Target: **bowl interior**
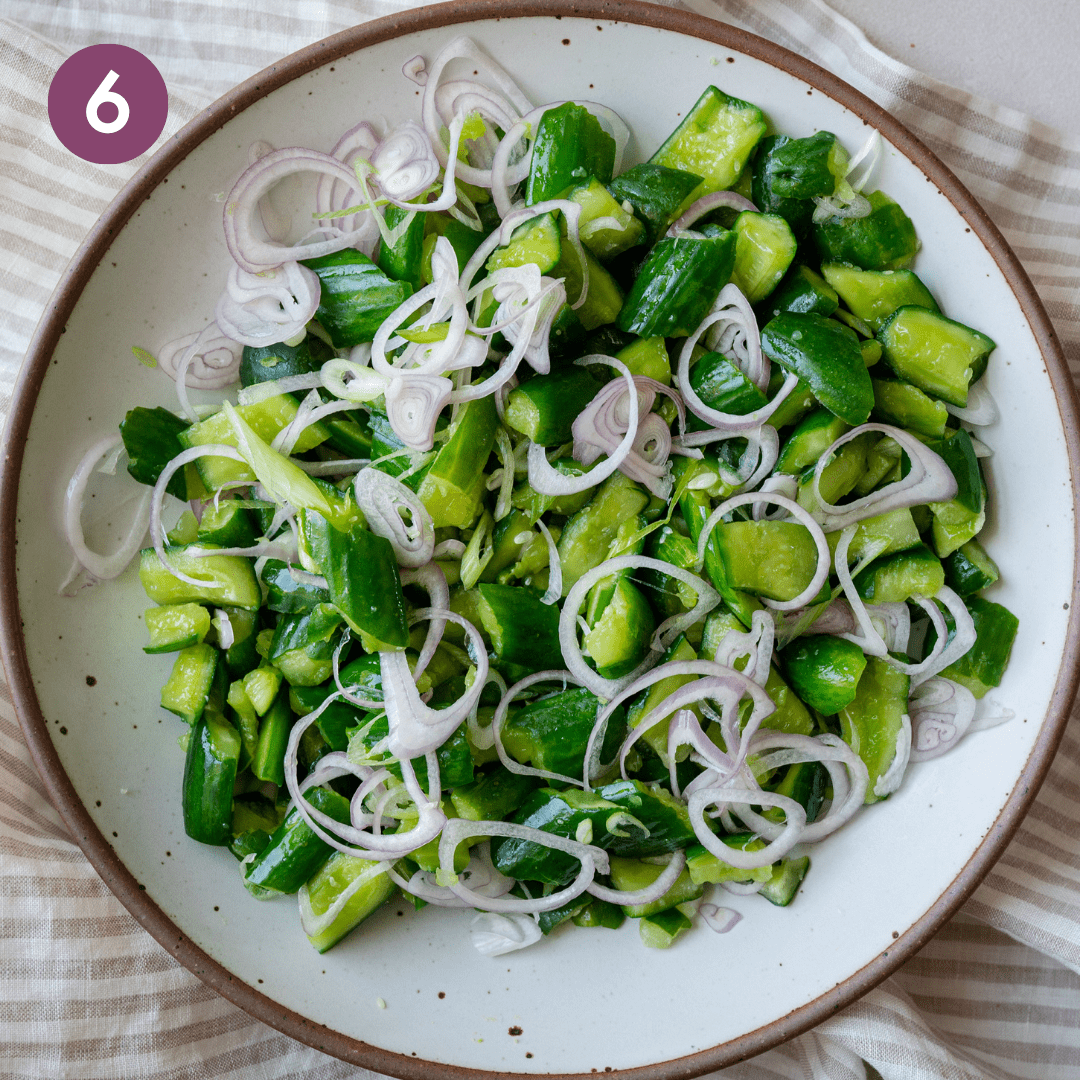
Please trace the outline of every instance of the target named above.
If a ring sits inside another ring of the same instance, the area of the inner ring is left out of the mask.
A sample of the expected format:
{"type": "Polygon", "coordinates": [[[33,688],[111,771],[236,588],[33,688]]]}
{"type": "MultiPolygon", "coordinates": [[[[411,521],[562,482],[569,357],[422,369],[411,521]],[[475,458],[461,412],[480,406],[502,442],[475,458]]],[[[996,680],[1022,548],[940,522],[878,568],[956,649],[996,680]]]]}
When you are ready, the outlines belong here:
{"type": "MultiPolygon", "coordinates": [[[[524,1073],[590,1072],[652,1065],[725,1044],[787,1017],[887,955],[949,889],[995,824],[1038,739],[1062,665],[1074,576],[1074,513],[1066,427],[1028,318],[976,231],[919,166],[888,146],[876,180],[915,221],[923,246],[915,267],[950,316],[985,331],[999,343],[987,377],[1002,415],[984,437],[994,450],[987,545],[1003,574],[991,595],[1019,615],[1020,631],[1005,680],[992,697],[1017,714],[1012,723],[969,738],[945,758],[912,767],[900,791],[820,846],[801,894],[788,910],[754,897],[719,900],[745,916],[735,931],[721,937],[700,926],[666,953],[642,948],[632,920],[619,931],[558,932],[537,948],[495,959],[480,957],[469,944],[469,914],[392,903],[330,954],[318,956],[303,937],[293,899],[257,903],[243,890],[231,855],[187,841],[180,818],[181,724],[156,706],[172,657],[143,655],[145,598],[135,573],[67,599],[56,592],[71,563],[60,527],[64,487],[83,451],[137,404],[175,404],[172,382],[135,362],[132,345],[151,350],[210,321],[228,263],[221,230],[221,199],[245,164],[253,140],[329,150],[343,130],[362,119],[417,117],[421,92],[401,75],[401,64],[419,52],[430,60],[454,33],[466,32],[509,70],[533,101],[586,97],[616,108],[632,128],[631,160],[647,157],[710,82],[763,108],[777,130],[801,136],[826,127],[857,151],[870,130],[861,117],[802,79],[760,59],[667,28],[603,19],[538,17],[492,20],[408,33],[338,59],[269,93],[193,149],[134,215],[91,276],[68,320],[35,404],[19,484],[17,535],[18,592],[32,683],[61,765],[97,829],[150,899],[184,935],[243,983],[314,1024],[403,1057],[378,1067],[408,1072],[409,1060],[524,1073]]],[[[108,477],[95,488],[103,510],[90,535],[100,540],[121,526],[108,477]]]]}

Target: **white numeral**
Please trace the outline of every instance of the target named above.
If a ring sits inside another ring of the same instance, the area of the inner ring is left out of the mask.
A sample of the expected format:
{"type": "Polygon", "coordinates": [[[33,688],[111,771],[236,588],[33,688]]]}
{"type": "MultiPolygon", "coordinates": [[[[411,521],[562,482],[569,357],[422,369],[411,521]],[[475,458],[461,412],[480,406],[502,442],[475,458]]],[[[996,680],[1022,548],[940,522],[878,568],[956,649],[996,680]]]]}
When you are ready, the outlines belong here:
{"type": "Polygon", "coordinates": [[[110,134],[120,131],[128,122],[130,115],[130,108],[125,98],[111,89],[119,77],[115,71],[110,70],[89,99],[86,106],[86,118],[91,127],[102,134],[110,134]],[[109,122],[102,121],[99,116],[99,110],[104,103],[110,103],[116,107],[118,111],[116,118],[109,122]]]}

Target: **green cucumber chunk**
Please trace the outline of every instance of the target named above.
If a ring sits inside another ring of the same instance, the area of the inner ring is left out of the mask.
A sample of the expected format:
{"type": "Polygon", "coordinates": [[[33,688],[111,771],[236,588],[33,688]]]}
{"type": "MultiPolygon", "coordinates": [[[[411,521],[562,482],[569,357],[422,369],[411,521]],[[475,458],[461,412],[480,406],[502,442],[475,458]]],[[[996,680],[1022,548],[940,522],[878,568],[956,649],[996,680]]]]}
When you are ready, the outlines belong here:
{"type": "Polygon", "coordinates": [[[441,448],[417,489],[417,493],[431,515],[435,528],[451,526],[465,528],[472,524],[479,512],[486,481],[485,468],[495,440],[495,432],[499,422],[493,398],[488,397],[466,403],[451,428],[450,436],[441,448]]]}
{"type": "Polygon", "coordinates": [[[859,682],[857,694],[841,711],[839,716],[842,736],[868,767],[869,779],[865,802],[869,804],[887,796],[899,783],[898,777],[888,775],[898,751],[903,728],[903,719],[908,712],[909,676],[878,657],[866,657],[865,670],[859,682]]]}
{"type": "Polygon", "coordinates": [[[216,506],[212,503],[205,508],[196,535],[196,541],[201,545],[210,545],[224,547],[249,547],[255,544],[258,534],[252,517],[248,510],[239,504],[239,500],[227,499],[219,502],[216,506]]]}
{"type": "Polygon", "coordinates": [[[767,125],[760,109],[749,103],[725,94],[714,86],[709,86],[682,121],[651,158],[650,163],[697,174],[703,178],[699,188],[692,193],[694,197],[732,187],[740,178],[752,152],[765,133],[767,125]]]}
{"type": "Polygon", "coordinates": [[[210,629],[211,619],[209,611],[201,605],[194,603],[171,604],[149,609],[144,614],[144,620],[149,636],[149,645],[143,647],[143,651],[149,654],[177,651],[202,643],[210,629]]]}
{"type": "MultiPolygon", "coordinates": [[[[255,403],[236,407],[235,412],[263,442],[269,444],[296,416],[299,407],[292,395],[276,395],[255,403]]],[[[183,430],[178,438],[185,448],[212,444],[238,446],[236,433],[227,411],[223,410],[183,430]]],[[[208,456],[199,458],[194,464],[206,488],[215,492],[225,484],[255,480],[255,474],[248,464],[223,457],[208,456]]],[[[303,431],[295,444],[294,453],[303,453],[326,441],[330,433],[325,426],[315,423],[303,431]]]]}
{"type": "Polygon", "coordinates": [[[777,287],[793,261],[796,253],[796,239],[787,221],[779,215],[744,211],[736,218],[732,228],[736,235],[736,255],[731,279],[741,290],[751,304],[758,304],[777,287]]]}
{"type": "Polygon", "coordinates": [[[353,629],[360,633],[368,652],[404,648],[409,638],[407,619],[396,557],[390,541],[359,526],[355,526],[346,533],[333,528],[328,531],[328,548],[322,571],[327,580],[331,601],[353,629]]]}
{"type": "Polygon", "coordinates": [[[871,209],[867,216],[859,218],[844,218],[834,217],[813,226],[814,240],[823,263],[848,263],[867,270],[894,270],[903,268],[913,259],[920,246],[912,222],[896,202],[880,191],[874,191],[867,196],[871,209]]]}
{"type": "Polygon", "coordinates": [[[839,299],[836,292],[823,277],[804,264],[796,264],[790,268],[780,283],[762,304],[763,323],[783,312],[805,313],[810,312],[827,317],[833,314],[839,306],[839,299]]]}
{"type": "Polygon", "coordinates": [[[930,395],[957,406],[966,406],[969,384],[985,370],[987,358],[996,345],[989,337],[969,327],[923,307],[907,306],[896,309],[878,333],[885,361],[902,380],[912,383],[930,395]]]}
{"type": "Polygon", "coordinates": [[[259,383],[308,373],[318,370],[324,362],[332,357],[333,352],[325,342],[314,334],[308,334],[296,345],[288,345],[283,342],[261,347],[244,346],[239,374],[242,387],[247,387],[259,383]]]}
{"type": "Polygon", "coordinates": [[[559,226],[554,213],[546,213],[525,222],[513,232],[509,241],[505,246],[497,248],[489,257],[485,265],[489,273],[505,267],[518,267],[535,263],[542,274],[549,274],[559,261],[562,250],[562,243],[559,226]]]}
{"type": "Polygon", "coordinates": [[[192,726],[201,718],[214,690],[218,678],[219,654],[217,649],[205,642],[182,649],[178,654],[169,677],[161,691],[160,702],[162,707],[180,717],[192,726]]]}
{"type": "Polygon", "coordinates": [[[787,907],[794,898],[810,867],[810,860],[808,856],[797,858],[786,858],[773,866],[771,876],[757,893],[776,906],[787,907]]]}
{"type": "Polygon", "coordinates": [[[786,371],[793,372],[806,382],[820,403],[845,422],[857,426],[867,421],[874,404],[873,389],[855,333],[834,320],[816,314],[785,312],[768,322],[762,331],[762,347],[765,353],[786,371]]]}
{"type": "MultiPolygon", "coordinates": [[[[646,904],[622,905],[625,912],[630,918],[641,918],[658,914],[688,901],[698,899],[703,895],[704,887],[692,881],[688,870],[684,869],[668,891],[663,896],[646,904]]],[[[612,886],[620,891],[633,892],[646,888],[658,879],[664,871],[664,866],[613,855],[610,859],[612,886]]]]}
{"type": "Polygon", "coordinates": [[[842,638],[820,635],[799,637],[784,649],[780,655],[788,683],[805,703],[825,715],[834,715],[855,700],[858,687],[867,664],[867,658],[859,646],[842,638]]]}
{"type": "MultiPolygon", "coordinates": [[[[921,537],[910,509],[903,508],[861,521],[858,525],[848,548],[848,564],[853,565],[868,557],[876,559],[897,552],[901,552],[921,546],[921,537]]],[[[825,534],[833,557],[842,534],[840,530],[825,534]]],[[[891,588],[886,577],[882,587],[887,591],[891,588]]]]}
{"type": "MultiPolygon", "coordinates": [[[[508,754],[518,762],[565,776],[577,778],[583,774],[585,750],[600,708],[600,701],[587,688],[579,687],[548,695],[511,712],[502,726],[501,737],[508,754]]],[[[610,720],[601,753],[601,759],[607,762],[616,751],[625,731],[624,709],[619,708],[610,720]]]]}
{"type": "Polygon", "coordinates": [[[692,922],[689,916],[677,907],[673,907],[653,915],[642,917],[639,922],[639,934],[643,945],[650,948],[669,948],[680,936],[691,928],[692,922]]]}
{"type": "Polygon", "coordinates": [[[943,560],[946,583],[962,598],[967,598],[996,582],[1000,576],[998,568],[977,539],[973,538],[955,550],[943,560]]]}
{"type": "Polygon", "coordinates": [[[408,283],[413,293],[423,287],[422,272],[423,246],[427,214],[404,210],[393,205],[388,205],[384,212],[387,227],[392,230],[401,224],[410,213],[413,217],[394,245],[380,244],[377,261],[378,268],[392,280],[408,283]]]}
{"type": "Polygon", "coordinates": [[[232,840],[233,793],[241,749],[240,737],[234,728],[222,717],[208,715],[196,721],[188,743],[182,789],[182,808],[185,831],[189,837],[201,843],[225,846],[232,840]]]}
{"type": "MultiPolygon", "coordinates": [[[[271,836],[268,844],[244,869],[244,884],[257,898],[267,898],[274,895],[296,893],[332,855],[334,850],[309,827],[294,806],[271,836]]],[[[307,802],[339,823],[346,824],[350,821],[349,800],[332,790],[316,787],[305,792],[304,797],[307,802]]]]}
{"type": "MultiPolygon", "coordinates": [[[[119,426],[120,433],[128,459],[127,471],[137,482],[153,486],[164,469],[184,448],[178,436],[189,426],[187,422],[161,406],[153,409],[138,407],[128,411],[119,426]]],[[[167,492],[184,501],[196,496],[194,492],[189,495],[185,469],[180,469],[174,474],[166,488],[167,492]]]]}
{"type": "Polygon", "coordinates": [[[826,409],[820,407],[801,420],[788,437],[779,455],[775,469],[779,473],[798,476],[805,470],[816,463],[821,456],[834,442],[851,429],[850,425],[826,409]]]}
{"type": "Polygon", "coordinates": [[[945,582],[945,573],[940,559],[923,543],[885,556],[874,561],[855,578],[855,586],[861,598],[872,603],[905,602],[914,596],[933,597],[945,582]]]}
{"type": "Polygon", "coordinates": [[[732,231],[716,236],[693,237],[684,235],[662,238],[651,250],[635,279],[615,323],[620,330],[646,337],[686,337],[698,326],[729,279],[735,264],[737,237],[732,231]]]}
{"type": "Polygon", "coordinates": [[[641,221],[614,198],[601,181],[592,176],[589,182],[573,188],[565,197],[582,207],[579,223],[579,233],[582,244],[594,255],[601,260],[608,260],[641,242],[644,236],[645,228],[641,221]]]}
{"type": "Polygon", "coordinates": [[[267,607],[272,611],[289,614],[309,612],[320,603],[330,603],[329,590],[297,580],[287,563],[277,560],[267,560],[260,573],[261,580],[267,591],[267,607]]]}
{"type": "Polygon", "coordinates": [[[505,409],[505,423],[540,445],[547,447],[560,445],[571,439],[571,427],[578,413],[592,400],[600,387],[596,380],[586,369],[571,367],[536,376],[510,392],[505,409]]]}
{"type": "Polygon", "coordinates": [[[921,280],[911,270],[865,270],[858,267],[841,263],[826,263],[821,268],[822,275],[850,311],[870,326],[874,332],[879,331],[889,317],[900,307],[912,305],[923,307],[935,312],[939,311],[936,301],[921,280]]]}
{"type": "Polygon", "coordinates": [[[389,862],[367,860],[336,851],[300,890],[301,911],[307,910],[310,929],[307,933],[308,939],[320,954],[324,953],[376,911],[394,893],[394,885],[387,873],[389,862]]]}
{"type": "Polygon", "coordinates": [[[589,502],[569,519],[561,535],[557,546],[563,573],[563,596],[567,595],[572,587],[584,574],[598,566],[607,558],[609,549],[623,523],[635,517],[648,505],[649,495],[643,488],[617,470],[613,475],[603,482],[589,502]]]}
{"type": "MultiPolygon", "coordinates": [[[[940,672],[942,676],[964,685],[978,698],[982,698],[991,689],[999,685],[1006,667],[1020,621],[1005,607],[974,595],[965,602],[975,626],[976,640],[970,651],[940,672]]],[[[951,616],[945,613],[950,639],[955,632],[951,616]]],[[[934,635],[930,632],[925,648],[932,648],[934,635]]]]}
{"type": "Polygon", "coordinates": [[[771,136],[763,140],[754,161],[751,186],[751,198],[761,211],[782,216],[801,237],[809,227],[815,207],[813,198],[834,195],[838,180],[846,171],[848,156],[834,134],[826,130],[798,140],[785,135],[771,136]]]}
{"type": "Polygon", "coordinates": [[[561,668],[563,664],[561,647],[559,643],[559,608],[555,605],[544,604],[537,593],[530,589],[494,583],[478,585],[480,617],[500,663],[517,665],[529,672],[561,668]]]}
{"type": "Polygon", "coordinates": [[[729,414],[744,415],[767,405],[766,395],[734,364],[722,353],[707,353],[695,363],[690,372],[690,385],[707,407],[729,414]]]}
{"type": "MultiPolygon", "coordinates": [[[[702,845],[696,844],[687,849],[687,871],[692,881],[697,884],[716,884],[726,881],[738,881],[767,882],[772,876],[772,867],[768,865],[752,869],[741,869],[724,862],[702,845]]],[[[751,852],[764,849],[765,842],[749,833],[741,833],[719,837],[725,845],[736,850],[751,852]]]]}
{"type": "Polygon", "coordinates": [[[251,756],[251,773],[259,780],[281,786],[285,784],[284,764],[289,736],[296,718],[289,704],[287,689],[282,688],[266,711],[260,724],[255,752],[251,756]]]}
{"type": "Polygon", "coordinates": [[[810,584],[817,567],[818,557],[816,545],[808,529],[796,521],[748,521],[718,522],[713,531],[719,553],[725,564],[726,579],[734,589],[786,602],[797,596],[810,584]]]}
{"type": "Polygon", "coordinates": [[[572,918],[574,925],[581,927],[598,927],[610,929],[618,929],[625,920],[626,916],[621,907],[607,901],[595,899],[572,918]]]}
{"type": "MultiPolygon", "coordinates": [[[[519,809],[529,795],[541,782],[537,777],[511,773],[499,765],[469,784],[451,790],[450,800],[458,816],[472,821],[487,820],[502,820],[519,809]]],[[[505,741],[507,727],[503,728],[503,736],[505,741]]]]}
{"type": "Polygon", "coordinates": [[[930,397],[913,384],[890,379],[872,379],[875,417],[882,421],[930,438],[940,439],[944,434],[949,415],[943,402],[930,397]]]}
{"type": "Polygon", "coordinates": [[[636,217],[644,224],[646,243],[651,244],[666,230],[690,196],[702,183],[702,176],[693,173],[652,163],[645,163],[634,166],[614,179],[608,186],[608,192],[621,204],[630,204],[636,217]]]}
{"type": "Polygon", "coordinates": [[[561,196],[567,189],[588,177],[596,177],[603,184],[611,180],[616,150],[614,139],[604,130],[596,117],[583,107],[572,102],[567,102],[555,108],[547,110],[540,119],[533,142],[530,170],[526,188],[526,204],[531,205],[561,196]]]}
{"type": "Polygon", "coordinates": [[[315,317],[329,335],[335,349],[346,349],[361,343],[371,341],[386,318],[412,294],[412,286],[407,282],[394,280],[368,257],[353,247],[302,262],[319,276],[321,287],[320,300],[315,317]]]}
{"type": "Polygon", "coordinates": [[[610,594],[599,615],[589,620],[589,629],[583,636],[583,649],[594,662],[598,673],[604,678],[617,679],[634,670],[650,651],[650,644],[656,625],[652,610],[643,593],[628,578],[620,576],[615,582],[610,594]]]}

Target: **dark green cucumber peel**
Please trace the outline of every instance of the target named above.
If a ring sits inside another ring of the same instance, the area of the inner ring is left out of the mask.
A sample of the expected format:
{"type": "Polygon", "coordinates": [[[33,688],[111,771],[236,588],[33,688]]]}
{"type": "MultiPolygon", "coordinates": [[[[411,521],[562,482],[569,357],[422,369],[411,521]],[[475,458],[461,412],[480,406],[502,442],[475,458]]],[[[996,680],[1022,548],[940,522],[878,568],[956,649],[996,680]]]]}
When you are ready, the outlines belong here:
{"type": "Polygon", "coordinates": [[[810,388],[820,403],[847,423],[857,426],[866,422],[874,405],[873,387],[861,353],[857,334],[835,321],[813,313],[784,312],[766,324],[761,335],[763,352],[787,371],[796,373],[810,388]]]}

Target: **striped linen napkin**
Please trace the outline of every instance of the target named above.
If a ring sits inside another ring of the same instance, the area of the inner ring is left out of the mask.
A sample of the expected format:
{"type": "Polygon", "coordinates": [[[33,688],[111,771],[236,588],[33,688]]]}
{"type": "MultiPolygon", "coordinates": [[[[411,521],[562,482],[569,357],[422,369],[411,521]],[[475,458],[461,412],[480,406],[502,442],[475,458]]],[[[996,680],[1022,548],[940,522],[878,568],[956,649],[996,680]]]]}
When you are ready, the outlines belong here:
{"type": "MultiPolygon", "coordinates": [[[[174,962],[115,900],[67,833],[30,761],[5,687],[0,681],[0,1079],[76,1077],[86,1080],[204,1078],[325,1080],[366,1075],[268,1029],[216,995],[174,962]]],[[[958,916],[896,975],[836,1017],[783,1047],[723,1072],[734,1080],[857,1080],[879,1074],[886,1079],[1080,1078],[1080,755],[1080,717],[1075,712],[1045,786],[1006,853],[958,916]]],[[[6,412],[22,355],[59,275],[92,224],[143,159],[115,167],[83,163],[62,149],[50,129],[44,103],[51,76],[69,53],[96,42],[124,42],[152,57],[170,88],[170,112],[162,142],[215,97],[284,54],[353,24],[411,6],[391,0],[313,0],[290,7],[268,0],[227,7],[188,0],[5,0],[0,26],[0,359],[0,413],[6,412]]],[[[930,146],[975,194],[1016,250],[1048,307],[1076,378],[1080,373],[1080,140],[919,74],[873,48],[858,29],[816,0],[689,0],[693,9],[770,38],[832,70],[892,112],[930,146]]]]}

